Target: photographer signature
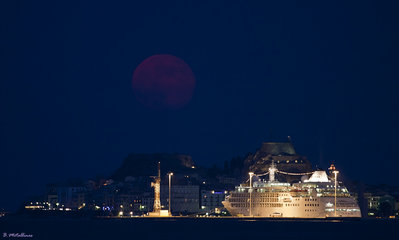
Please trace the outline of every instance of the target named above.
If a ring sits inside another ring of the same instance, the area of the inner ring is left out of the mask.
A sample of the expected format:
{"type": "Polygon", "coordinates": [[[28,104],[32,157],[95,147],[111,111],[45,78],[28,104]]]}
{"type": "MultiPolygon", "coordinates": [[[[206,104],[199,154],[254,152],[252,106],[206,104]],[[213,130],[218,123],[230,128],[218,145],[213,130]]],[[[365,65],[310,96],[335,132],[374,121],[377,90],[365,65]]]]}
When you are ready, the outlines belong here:
{"type": "Polygon", "coordinates": [[[3,238],[33,238],[33,234],[28,234],[21,232],[23,233],[8,233],[4,232],[2,235],[3,238]]]}

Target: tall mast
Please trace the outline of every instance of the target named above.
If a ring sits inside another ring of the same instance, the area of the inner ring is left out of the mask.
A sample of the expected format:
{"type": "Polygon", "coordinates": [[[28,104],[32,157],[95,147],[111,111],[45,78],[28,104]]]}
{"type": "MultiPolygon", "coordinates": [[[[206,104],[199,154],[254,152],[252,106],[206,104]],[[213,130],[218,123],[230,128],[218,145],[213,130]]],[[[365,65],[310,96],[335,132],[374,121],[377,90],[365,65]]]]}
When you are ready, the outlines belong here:
{"type": "Polygon", "coordinates": [[[269,168],[269,182],[274,182],[275,180],[275,172],[277,172],[277,169],[275,165],[274,160],[272,160],[272,163],[269,168]]]}
{"type": "Polygon", "coordinates": [[[160,162],[158,162],[158,178],[161,178],[160,163],[160,162]]]}

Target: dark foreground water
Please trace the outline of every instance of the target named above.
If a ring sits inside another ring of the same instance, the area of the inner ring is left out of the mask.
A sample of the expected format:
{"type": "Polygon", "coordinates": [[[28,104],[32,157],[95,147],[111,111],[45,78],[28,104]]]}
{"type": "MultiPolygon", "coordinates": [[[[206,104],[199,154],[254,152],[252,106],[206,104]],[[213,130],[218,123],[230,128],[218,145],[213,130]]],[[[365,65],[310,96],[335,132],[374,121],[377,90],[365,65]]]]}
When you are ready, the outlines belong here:
{"type": "Polygon", "coordinates": [[[319,240],[330,239],[338,240],[345,239],[399,239],[399,221],[378,219],[372,220],[351,220],[347,221],[317,220],[276,220],[258,219],[254,220],[236,219],[204,218],[190,219],[186,218],[164,219],[147,219],[143,218],[117,219],[51,218],[41,218],[13,217],[11,218],[0,218],[0,239],[127,239],[201,239],[207,240],[212,239],[224,240],[237,239],[245,240],[250,239],[268,240],[293,239],[319,240]],[[15,236],[19,233],[20,237],[15,236]]]}

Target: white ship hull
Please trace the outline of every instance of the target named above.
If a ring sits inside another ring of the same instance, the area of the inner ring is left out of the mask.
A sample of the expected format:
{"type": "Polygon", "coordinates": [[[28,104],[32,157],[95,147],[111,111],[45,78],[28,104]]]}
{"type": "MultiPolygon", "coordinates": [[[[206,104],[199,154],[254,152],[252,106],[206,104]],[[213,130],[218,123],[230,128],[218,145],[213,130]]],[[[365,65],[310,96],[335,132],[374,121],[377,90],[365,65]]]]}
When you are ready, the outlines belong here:
{"type": "Polygon", "coordinates": [[[262,202],[255,199],[250,207],[249,197],[246,203],[233,203],[228,200],[223,202],[224,207],[234,216],[247,217],[267,217],[290,218],[315,218],[344,217],[350,217],[359,218],[361,217],[360,210],[354,200],[345,198],[341,199],[337,198],[337,210],[335,211],[334,207],[325,207],[334,203],[334,198],[315,198],[305,197],[293,198],[293,201],[283,200],[275,202],[262,202]],[[250,211],[251,206],[252,210],[250,211]]]}
{"type": "MultiPolygon", "coordinates": [[[[280,183],[276,181],[258,181],[252,186],[245,184],[236,187],[235,191],[232,191],[223,203],[224,207],[234,216],[251,217],[268,217],[291,218],[331,218],[335,217],[342,218],[360,218],[361,214],[360,209],[356,201],[349,193],[345,187],[333,185],[331,181],[327,179],[323,179],[315,182],[309,181],[302,183],[297,183],[292,185],[288,183],[280,183]]],[[[319,171],[317,174],[324,174],[319,171]]]]}

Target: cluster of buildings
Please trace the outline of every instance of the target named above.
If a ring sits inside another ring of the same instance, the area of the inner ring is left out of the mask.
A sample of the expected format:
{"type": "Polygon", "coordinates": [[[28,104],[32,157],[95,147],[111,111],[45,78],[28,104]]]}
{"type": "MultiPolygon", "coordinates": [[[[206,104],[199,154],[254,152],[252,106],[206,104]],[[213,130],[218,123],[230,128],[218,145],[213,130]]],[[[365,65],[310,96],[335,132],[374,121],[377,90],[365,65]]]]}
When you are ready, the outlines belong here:
{"type": "Polygon", "coordinates": [[[370,217],[384,218],[388,217],[393,218],[399,218],[399,187],[390,186],[384,185],[367,185],[363,194],[363,201],[365,212],[367,212],[367,216],[370,217]]]}
{"type": "MultiPolygon", "coordinates": [[[[102,215],[117,216],[133,216],[142,215],[153,211],[154,203],[154,191],[150,186],[150,182],[145,179],[126,179],[125,181],[103,180],[97,181],[89,180],[79,184],[75,183],[65,183],[48,185],[46,194],[40,199],[26,203],[24,208],[28,210],[41,210],[78,211],[98,211],[102,215]],[[137,185],[148,187],[138,187],[137,185]]],[[[176,181],[175,185],[172,177],[170,192],[171,198],[169,202],[169,187],[167,181],[162,181],[160,190],[161,204],[161,209],[168,209],[170,203],[170,208],[173,215],[206,214],[221,213],[223,207],[222,202],[229,191],[225,189],[214,189],[204,181],[200,184],[187,181],[176,181]]],[[[189,179],[189,176],[180,176],[176,174],[176,178],[184,178],[189,179]]]]}
{"type": "Polygon", "coordinates": [[[24,210],[63,211],[88,211],[107,216],[140,216],[154,211],[154,200],[157,195],[160,199],[161,209],[168,209],[174,215],[207,214],[224,214],[222,202],[228,194],[228,190],[233,189],[239,180],[224,174],[222,170],[196,167],[190,156],[178,154],[131,154],[109,179],[94,179],[83,181],[70,181],[47,185],[45,194],[37,199],[27,202],[24,206],[24,210]],[[159,179],[159,192],[155,194],[152,185],[154,178],[159,179]],[[158,161],[161,162],[162,172],[157,173],[158,161]],[[173,171],[173,176],[168,174],[173,171]]]}
{"type": "MultiPolygon", "coordinates": [[[[254,154],[250,154],[244,159],[234,159],[229,163],[225,163],[225,169],[211,168],[203,168],[195,166],[190,156],[177,154],[134,154],[129,156],[118,170],[108,179],[95,179],[84,181],[71,181],[48,185],[45,194],[40,198],[25,203],[24,210],[63,211],[88,211],[107,216],[141,216],[154,211],[154,189],[150,186],[157,169],[157,162],[160,161],[162,166],[162,174],[160,174],[160,195],[161,209],[169,209],[173,215],[183,215],[200,214],[209,215],[228,214],[224,208],[222,202],[229,193],[237,185],[246,180],[248,172],[261,172],[269,167],[273,160],[282,171],[293,172],[299,172],[312,171],[312,166],[306,158],[297,154],[291,142],[269,142],[263,143],[260,149],[254,154]],[[167,174],[173,171],[173,177],[167,174]]],[[[368,186],[360,188],[355,185],[351,190],[357,198],[362,209],[362,217],[399,217],[399,188],[378,186],[376,187],[368,186]]],[[[301,179],[292,178],[283,181],[296,182],[301,179]]]]}

